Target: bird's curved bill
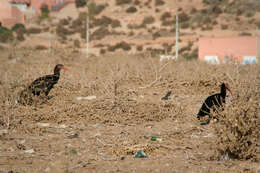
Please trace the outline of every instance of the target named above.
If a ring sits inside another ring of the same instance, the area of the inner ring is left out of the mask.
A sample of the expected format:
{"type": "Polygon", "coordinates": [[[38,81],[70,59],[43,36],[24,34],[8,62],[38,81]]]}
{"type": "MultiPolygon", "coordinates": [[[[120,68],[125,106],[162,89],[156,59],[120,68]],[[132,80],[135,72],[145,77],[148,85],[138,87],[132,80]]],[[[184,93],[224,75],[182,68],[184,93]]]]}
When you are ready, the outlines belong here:
{"type": "Polygon", "coordinates": [[[232,93],[229,86],[227,84],[225,85],[226,89],[231,93],[232,96],[232,93]]]}
{"type": "Polygon", "coordinates": [[[66,70],[64,71],[70,70],[68,68],[64,67],[63,66],[63,70],[66,70]]]}

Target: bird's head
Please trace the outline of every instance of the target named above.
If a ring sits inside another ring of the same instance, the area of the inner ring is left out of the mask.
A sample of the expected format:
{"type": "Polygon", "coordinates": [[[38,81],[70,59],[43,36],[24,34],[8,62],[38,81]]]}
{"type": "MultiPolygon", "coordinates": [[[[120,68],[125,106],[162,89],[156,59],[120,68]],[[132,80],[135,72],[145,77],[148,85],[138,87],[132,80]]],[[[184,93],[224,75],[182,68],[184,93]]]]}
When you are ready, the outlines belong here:
{"type": "Polygon", "coordinates": [[[56,74],[60,72],[61,69],[62,71],[62,69],[66,71],[67,70],[69,70],[65,67],[63,67],[65,66],[61,64],[57,64],[54,69],[54,74],[56,74]]]}
{"type": "Polygon", "coordinates": [[[232,93],[228,84],[226,83],[222,83],[221,86],[221,92],[225,92],[227,89],[231,94],[232,96],[232,93]]]}

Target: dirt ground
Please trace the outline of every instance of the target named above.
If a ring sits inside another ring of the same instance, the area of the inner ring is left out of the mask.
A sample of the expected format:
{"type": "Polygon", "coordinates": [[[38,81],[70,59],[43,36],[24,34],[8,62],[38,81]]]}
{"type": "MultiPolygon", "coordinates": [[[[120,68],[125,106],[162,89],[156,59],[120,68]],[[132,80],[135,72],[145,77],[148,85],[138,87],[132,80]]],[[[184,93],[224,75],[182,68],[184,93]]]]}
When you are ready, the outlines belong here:
{"type": "Polygon", "coordinates": [[[159,62],[159,58],[149,56],[149,54],[131,55],[125,53],[100,57],[89,57],[71,50],[38,51],[26,48],[17,50],[15,56],[9,56],[8,50],[1,50],[0,61],[0,151],[0,173],[12,172],[72,172],[167,172],[171,173],[196,172],[243,172],[260,173],[260,162],[234,160],[227,157],[217,160],[211,159],[217,147],[214,142],[217,138],[213,129],[214,123],[204,126],[196,119],[196,115],[204,99],[211,94],[219,92],[219,85],[223,82],[229,83],[231,90],[236,94],[246,86],[260,84],[260,71],[259,65],[208,65],[202,62],[184,60],[159,62]],[[61,77],[59,82],[50,93],[51,99],[44,103],[39,103],[29,106],[24,106],[16,103],[19,92],[35,79],[43,75],[52,73],[54,66],[58,63],[64,64],[69,70],[61,73],[61,77]],[[133,157],[138,150],[143,150],[149,158],[137,158],[133,157]],[[165,101],[161,99],[168,91],[172,92],[170,99],[165,101]],[[151,136],[159,137],[162,141],[152,141],[151,136]],[[83,99],[87,96],[97,96],[92,100],[83,99]]]}

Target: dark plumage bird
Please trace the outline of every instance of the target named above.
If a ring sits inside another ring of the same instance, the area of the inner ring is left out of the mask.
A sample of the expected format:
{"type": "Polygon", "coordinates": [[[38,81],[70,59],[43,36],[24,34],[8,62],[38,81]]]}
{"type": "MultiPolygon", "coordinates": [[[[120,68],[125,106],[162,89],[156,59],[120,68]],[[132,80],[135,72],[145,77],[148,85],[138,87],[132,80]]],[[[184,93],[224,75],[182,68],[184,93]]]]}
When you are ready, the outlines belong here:
{"type": "Polygon", "coordinates": [[[165,96],[160,99],[162,100],[168,100],[170,95],[171,95],[171,91],[168,91],[166,95],[165,96]]]}
{"type": "Polygon", "coordinates": [[[205,116],[208,115],[210,116],[210,110],[212,109],[214,112],[219,108],[223,106],[224,103],[225,105],[226,90],[228,90],[231,94],[231,91],[227,83],[222,83],[221,86],[221,92],[210,96],[206,98],[206,99],[202,105],[202,106],[199,111],[197,115],[197,117],[200,121],[200,118],[205,116]]]}
{"type": "Polygon", "coordinates": [[[54,69],[54,74],[50,75],[48,75],[38,78],[32,82],[30,86],[28,87],[29,89],[33,94],[33,95],[40,96],[41,94],[45,94],[45,96],[48,96],[49,93],[54,86],[56,84],[57,84],[60,77],[60,69],[67,70],[62,64],[57,64],[54,69]]]}
{"type": "Polygon", "coordinates": [[[48,75],[38,78],[31,83],[27,88],[22,91],[21,92],[19,97],[17,101],[22,104],[25,105],[30,105],[36,102],[38,102],[38,100],[35,100],[33,96],[40,96],[43,94],[47,97],[49,93],[54,86],[56,83],[57,85],[60,75],[60,69],[67,70],[62,64],[57,64],[54,69],[54,74],[50,75],[48,75]]]}

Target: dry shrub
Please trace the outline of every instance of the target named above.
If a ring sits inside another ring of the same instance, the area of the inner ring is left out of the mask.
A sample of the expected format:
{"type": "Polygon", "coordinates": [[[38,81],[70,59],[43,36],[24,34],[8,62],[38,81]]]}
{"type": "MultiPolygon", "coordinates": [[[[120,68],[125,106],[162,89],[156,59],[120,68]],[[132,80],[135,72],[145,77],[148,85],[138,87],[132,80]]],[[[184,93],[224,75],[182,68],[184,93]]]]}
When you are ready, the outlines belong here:
{"type": "Polygon", "coordinates": [[[87,3],[87,1],[85,0],[75,0],[75,5],[77,8],[84,7],[87,3]]]}
{"type": "Polygon", "coordinates": [[[12,30],[9,29],[4,27],[0,27],[0,42],[6,43],[7,42],[10,40],[13,40],[13,35],[12,30]]]}
{"type": "Polygon", "coordinates": [[[64,25],[60,23],[60,25],[59,23],[56,29],[56,31],[57,35],[63,38],[69,35],[73,34],[74,33],[65,27],[64,26],[64,25]]]}
{"type": "Polygon", "coordinates": [[[74,45],[76,48],[80,48],[80,42],[77,38],[75,41],[74,39],[74,45]]]}
{"type": "Polygon", "coordinates": [[[140,5],[142,3],[138,0],[136,0],[132,3],[134,3],[134,5],[140,5]]]}
{"type": "Polygon", "coordinates": [[[133,6],[132,6],[128,8],[127,8],[126,12],[129,13],[133,13],[137,12],[137,8],[133,6]]]}
{"type": "Polygon", "coordinates": [[[110,18],[106,16],[102,16],[101,18],[94,18],[91,23],[91,25],[92,27],[103,26],[107,27],[108,26],[112,23],[113,19],[110,18]]]}
{"type": "Polygon", "coordinates": [[[168,20],[167,19],[172,17],[171,13],[169,12],[164,12],[160,18],[161,22],[162,21],[168,20]]]}
{"type": "Polygon", "coordinates": [[[141,45],[137,45],[139,46],[136,46],[137,51],[142,51],[143,50],[143,46],[141,45]]]}
{"type": "Polygon", "coordinates": [[[228,29],[228,25],[224,24],[222,24],[221,27],[222,30],[224,30],[228,29]]]}
{"type": "Polygon", "coordinates": [[[116,20],[112,20],[111,25],[112,29],[113,28],[121,27],[121,24],[119,20],[115,19],[116,20]]]}
{"type": "Polygon", "coordinates": [[[109,30],[107,30],[109,29],[105,27],[101,27],[99,28],[92,33],[91,34],[91,38],[90,36],[91,40],[98,40],[102,39],[108,35],[110,35],[111,34],[109,30]]]}
{"type": "Polygon", "coordinates": [[[116,5],[121,5],[128,4],[132,3],[132,0],[116,0],[116,5]]]}
{"type": "Polygon", "coordinates": [[[238,35],[242,36],[252,36],[252,34],[247,32],[243,32],[238,35]]]}
{"type": "Polygon", "coordinates": [[[228,156],[229,158],[245,160],[251,159],[255,161],[260,160],[260,101],[259,80],[252,80],[252,81],[243,87],[239,84],[236,85],[241,87],[239,87],[239,94],[236,99],[234,99],[231,105],[223,112],[219,113],[215,115],[220,121],[214,126],[216,133],[218,137],[217,144],[218,159],[222,159],[228,156]]]}
{"type": "Polygon", "coordinates": [[[183,13],[180,13],[178,17],[179,17],[179,21],[182,22],[187,22],[190,18],[185,12],[181,12],[183,13]]]}
{"type": "Polygon", "coordinates": [[[166,3],[162,0],[155,0],[155,6],[160,6],[165,4],[166,3]]]}
{"type": "Polygon", "coordinates": [[[27,34],[38,34],[42,32],[41,28],[32,27],[27,29],[27,34]]]}
{"type": "Polygon", "coordinates": [[[69,25],[70,23],[69,19],[61,19],[59,22],[59,24],[64,25],[69,25]]]}
{"type": "Polygon", "coordinates": [[[182,29],[186,29],[190,27],[190,23],[189,22],[185,22],[180,24],[182,25],[180,26],[182,29]]]}
{"type": "Polygon", "coordinates": [[[93,2],[89,4],[88,5],[88,10],[90,15],[98,15],[106,8],[107,4],[98,4],[97,6],[97,4],[93,2]]]}
{"type": "Polygon", "coordinates": [[[115,46],[110,46],[108,47],[108,51],[111,51],[112,52],[116,50],[121,48],[121,49],[126,51],[131,50],[131,48],[130,44],[127,43],[123,41],[121,42],[120,42],[114,45],[115,46]]]}
{"type": "Polygon", "coordinates": [[[34,49],[39,50],[44,50],[49,49],[45,46],[41,45],[38,45],[34,47],[36,48],[34,49]]]}
{"type": "Polygon", "coordinates": [[[155,22],[155,18],[152,16],[147,16],[149,17],[145,17],[143,20],[143,23],[144,25],[151,24],[155,22]]]}
{"type": "Polygon", "coordinates": [[[25,40],[24,35],[25,32],[26,34],[26,29],[24,25],[19,23],[17,24],[16,24],[12,27],[12,31],[16,32],[17,36],[17,39],[20,41],[24,41],[25,40]]]}

